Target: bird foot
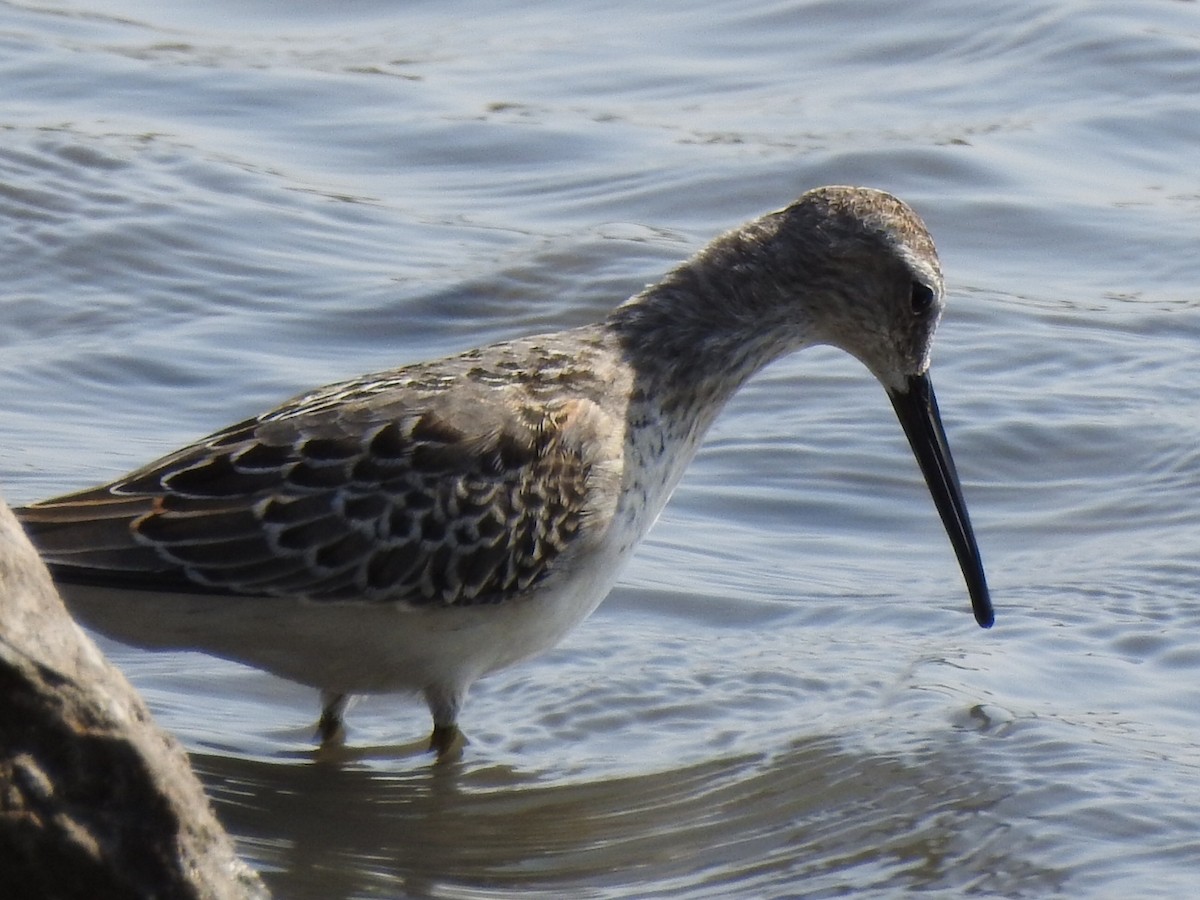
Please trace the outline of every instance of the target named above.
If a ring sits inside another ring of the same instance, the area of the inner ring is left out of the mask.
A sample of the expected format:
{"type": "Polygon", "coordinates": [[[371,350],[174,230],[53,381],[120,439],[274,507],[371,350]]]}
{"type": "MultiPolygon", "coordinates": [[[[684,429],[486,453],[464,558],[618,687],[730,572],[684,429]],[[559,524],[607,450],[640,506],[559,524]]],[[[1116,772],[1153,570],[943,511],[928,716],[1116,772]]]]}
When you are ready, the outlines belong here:
{"type": "Polygon", "coordinates": [[[462,758],[464,747],[469,743],[466,737],[455,724],[450,725],[435,725],[429,741],[429,750],[437,753],[435,764],[454,762],[462,758]]]}

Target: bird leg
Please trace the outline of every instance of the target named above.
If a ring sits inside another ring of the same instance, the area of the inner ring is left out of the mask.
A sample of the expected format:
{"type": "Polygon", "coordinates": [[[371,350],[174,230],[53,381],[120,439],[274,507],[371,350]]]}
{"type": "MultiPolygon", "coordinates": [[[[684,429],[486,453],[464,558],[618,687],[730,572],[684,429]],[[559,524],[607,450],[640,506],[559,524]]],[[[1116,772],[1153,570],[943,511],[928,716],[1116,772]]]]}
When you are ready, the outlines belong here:
{"type": "Polygon", "coordinates": [[[436,762],[451,762],[459,759],[468,741],[457,726],[457,719],[465,694],[464,690],[430,685],[423,692],[434,722],[434,727],[430,737],[429,749],[437,754],[436,762]]]}
{"type": "Polygon", "coordinates": [[[322,691],[321,697],[322,703],[322,711],[317,726],[316,735],[320,740],[321,748],[339,746],[344,742],[345,732],[343,721],[343,716],[349,701],[349,695],[330,691],[322,691]]]}
{"type": "Polygon", "coordinates": [[[468,741],[456,724],[445,725],[435,724],[430,738],[429,749],[437,754],[436,763],[453,762],[461,758],[464,749],[468,741]]]}

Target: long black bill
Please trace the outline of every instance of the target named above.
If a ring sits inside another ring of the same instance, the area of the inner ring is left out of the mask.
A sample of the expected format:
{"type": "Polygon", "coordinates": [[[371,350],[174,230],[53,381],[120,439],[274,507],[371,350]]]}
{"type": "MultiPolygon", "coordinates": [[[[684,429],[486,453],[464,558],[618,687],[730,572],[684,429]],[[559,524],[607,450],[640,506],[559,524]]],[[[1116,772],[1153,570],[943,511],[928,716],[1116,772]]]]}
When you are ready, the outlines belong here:
{"type": "Polygon", "coordinates": [[[905,389],[887,392],[924,475],[961,567],[969,592],[976,621],[984,628],[992,627],[994,615],[980,555],[969,519],[958,476],[947,442],[931,381],[927,374],[909,376],[905,389]]]}

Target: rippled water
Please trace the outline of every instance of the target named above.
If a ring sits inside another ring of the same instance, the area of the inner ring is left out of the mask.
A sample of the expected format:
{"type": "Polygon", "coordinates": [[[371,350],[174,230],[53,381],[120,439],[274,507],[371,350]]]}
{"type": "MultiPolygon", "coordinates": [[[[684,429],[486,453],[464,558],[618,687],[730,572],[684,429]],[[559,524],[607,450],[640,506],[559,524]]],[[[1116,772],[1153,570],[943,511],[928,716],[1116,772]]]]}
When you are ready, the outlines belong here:
{"type": "Polygon", "coordinates": [[[976,629],[952,554],[883,394],[854,362],[819,349],[776,364],[732,403],[613,597],[573,637],[542,659],[478,684],[463,719],[472,741],[461,767],[435,771],[411,743],[428,730],[424,708],[398,697],[368,698],[350,713],[351,740],[362,756],[337,767],[310,760],[313,692],[201,655],[144,653],[105,643],[167,727],[181,736],[243,852],[281,897],[729,897],[946,895],[1187,897],[1200,890],[1200,535],[1193,497],[1200,479],[1200,240],[1200,10],[1194,2],[618,4],[78,2],[0,2],[0,486],[13,504],[101,481],[308,386],[513,335],[589,321],[721,231],[823,182],[886,187],[917,206],[938,239],[952,297],[935,352],[935,381],[995,594],[997,627],[976,629]]]}

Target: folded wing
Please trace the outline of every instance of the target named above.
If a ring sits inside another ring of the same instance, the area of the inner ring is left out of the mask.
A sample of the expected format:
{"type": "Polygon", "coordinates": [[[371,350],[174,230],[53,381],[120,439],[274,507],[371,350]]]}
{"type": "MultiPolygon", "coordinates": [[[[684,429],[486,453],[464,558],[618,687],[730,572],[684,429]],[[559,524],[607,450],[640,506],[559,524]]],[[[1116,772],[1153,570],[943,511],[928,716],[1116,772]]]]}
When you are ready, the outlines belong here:
{"type": "Polygon", "coordinates": [[[589,433],[601,418],[586,399],[550,406],[499,404],[480,387],[433,395],[408,396],[402,388],[350,396],[303,398],[268,415],[232,426],[110,484],[25,507],[17,512],[59,581],[144,590],[403,602],[415,606],[496,603],[517,596],[551,572],[557,561],[605,524],[614,462],[583,448],[611,445],[589,433]]]}

